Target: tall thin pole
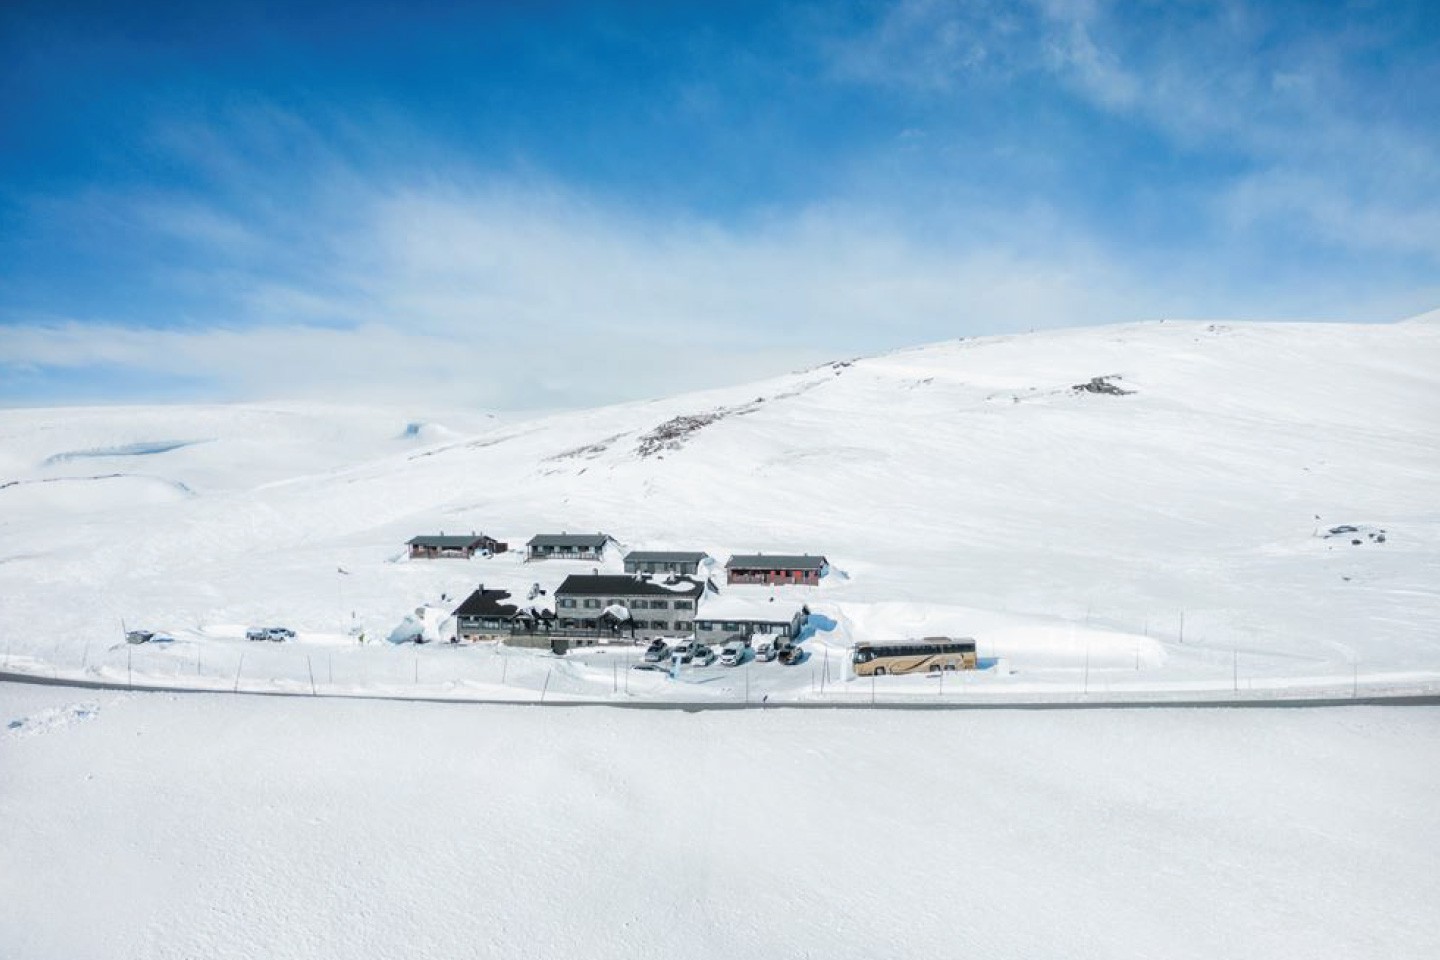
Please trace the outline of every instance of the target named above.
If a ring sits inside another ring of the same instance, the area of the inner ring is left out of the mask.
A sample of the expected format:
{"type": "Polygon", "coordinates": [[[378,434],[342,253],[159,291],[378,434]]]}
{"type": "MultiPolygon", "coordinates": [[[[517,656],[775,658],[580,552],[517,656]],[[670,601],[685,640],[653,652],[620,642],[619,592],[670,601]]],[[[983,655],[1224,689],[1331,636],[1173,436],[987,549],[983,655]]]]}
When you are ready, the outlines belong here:
{"type": "Polygon", "coordinates": [[[1084,680],[1083,691],[1085,695],[1088,695],[1088,681],[1090,666],[1090,646],[1088,642],[1087,643],[1085,654],[1084,671],[1084,680]]]}
{"type": "Polygon", "coordinates": [[[1184,643],[1184,622],[1185,616],[1183,608],[1180,612],[1179,631],[1179,642],[1184,643]]]}
{"type": "Polygon", "coordinates": [[[133,647],[127,647],[127,686],[133,688],[133,647]]]}
{"type": "Polygon", "coordinates": [[[542,689],[542,692],[540,701],[543,705],[547,694],[550,681],[553,674],[553,665],[547,673],[542,689]]]}
{"type": "Polygon", "coordinates": [[[312,696],[317,696],[313,670],[313,664],[311,655],[307,654],[306,656],[307,664],[307,669],[309,676],[312,696]]]}
{"type": "Polygon", "coordinates": [[[237,667],[234,684],[232,692],[238,692],[238,688],[243,667],[243,663],[245,658],[245,651],[242,651],[237,667]]]}
{"type": "Polygon", "coordinates": [[[1232,648],[1232,670],[1233,674],[1232,679],[1233,686],[1232,688],[1234,692],[1238,692],[1238,648],[1232,648]]]}

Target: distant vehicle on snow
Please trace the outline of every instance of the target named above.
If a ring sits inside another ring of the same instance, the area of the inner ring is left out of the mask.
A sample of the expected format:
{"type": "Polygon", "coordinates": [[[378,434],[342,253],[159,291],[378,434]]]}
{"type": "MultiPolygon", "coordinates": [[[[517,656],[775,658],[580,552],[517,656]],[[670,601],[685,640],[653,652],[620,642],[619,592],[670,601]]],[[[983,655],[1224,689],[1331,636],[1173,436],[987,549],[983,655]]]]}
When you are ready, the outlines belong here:
{"type": "Polygon", "coordinates": [[[934,673],[964,669],[977,669],[976,642],[970,638],[929,637],[924,640],[887,644],[858,643],[852,654],[852,664],[856,676],[918,673],[934,673]]]}
{"type": "Polygon", "coordinates": [[[746,644],[739,640],[732,640],[725,644],[720,655],[720,663],[724,666],[731,667],[740,665],[745,659],[746,644]]]}
{"type": "Polygon", "coordinates": [[[252,627],[246,630],[246,640],[254,641],[284,642],[295,638],[296,635],[294,631],[284,627],[252,627]]]}
{"type": "Polygon", "coordinates": [[[699,644],[694,647],[692,654],[692,658],[694,666],[709,666],[716,662],[717,656],[715,652],[710,646],[699,644]]]}
{"type": "Polygon", "coordinates": [[[781,647],[778,653],[778,659],[781,664],[786,666],[797,665],[803,662],[806,656],[805,650],[801,647],[797,645],[787,643],[781,647]]]}
{"type": "Polygon", "coordinates": [[[755,660],[762,662],[769,662],[775,660],[778,654],[776,647],[770,642],[766,641],[759,644],[755,650],[755,660]]]}
{"type": "Polygon", "coordinates": [[[646,663],[659,663],[669,658],[671,651],[669,646],[664,640],[656,639],[647,647],[641,659],[646,663]]]}

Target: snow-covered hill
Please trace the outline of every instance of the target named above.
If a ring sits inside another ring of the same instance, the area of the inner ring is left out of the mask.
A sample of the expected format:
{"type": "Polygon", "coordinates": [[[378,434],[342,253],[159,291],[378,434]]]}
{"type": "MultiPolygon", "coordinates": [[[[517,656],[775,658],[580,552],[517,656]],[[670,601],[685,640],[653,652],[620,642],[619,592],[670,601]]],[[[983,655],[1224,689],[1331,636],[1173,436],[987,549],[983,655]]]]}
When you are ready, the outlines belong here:
{"type": "MultiPolygon", "coordinates": [[[[177,675],[209,645],[216,677],[230,673],[244,643],[231,640],[246,623],[284,623],[302,632],[293,650],[253,651],[248,671],[304,672],[305,641],[341,644],[352,627],[381,638],[418,605],[461,597],[476,585],[547,588],[593,564],[522,564],[519,552],[474,561],[403,561],[402,543],[416,533],[483,531],[519,547],[535,532],[607,531],[627,548],[824,553],[835,569],[809,597],[837,626],[817,639],[817,651],[835,653],[853,639],[966,633],[1007,662],[989,681],[1150,685],[1310,676],[1436,674],[1440,660],[1440,326],[1421,322],[1383,326],[1167,322],[949,342],[831,365],[745,386],[527,420],[258,406],[0,412],[0,632],[14,662],[114,670],[119,621],[171,630],[182,640],[166,652],[177,675]]],[[[476,659],[432,653],[422,667],[433,682],[480,681],[476,659]]],[[[556,690],[612,692],[612,672],[572,664],[556,690]]],[[[353,685],[387,673],[368,662],[339,666],[353,685]]],[[[809,688],[796,671],[773,685],[809,688]]]]}

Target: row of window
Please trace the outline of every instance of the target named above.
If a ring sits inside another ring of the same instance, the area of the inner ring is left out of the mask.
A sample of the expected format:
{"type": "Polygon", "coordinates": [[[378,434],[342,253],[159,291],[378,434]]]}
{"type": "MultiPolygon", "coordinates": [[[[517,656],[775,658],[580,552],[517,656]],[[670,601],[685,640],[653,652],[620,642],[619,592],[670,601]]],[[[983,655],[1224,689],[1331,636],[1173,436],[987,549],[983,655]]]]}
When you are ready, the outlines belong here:
{"type": "MultiPolygon", "coordinates": [[[[697,628],[702,631],[712,631],[717,629],[727,632],[736,632],[743,628],[742,624],[737,622],[705,621],[706,620],[696,621],[697,628]]],[[[775,624],[746,622],[743,627],[747,632],[760,634],[777,633],[783,632],[784,628],[775,624]]]]}
{"type": "MultiPolygon", "coordinates": [[[[684,620],[677,620],[673,624],[665,621],[649,621],[637,620],[634,625],[638,629],[650,629],[671,632],[689,632],[693,627],[693,622],[684,620]]],[[[561,629],[598,629],[598,621],[593,619],[584,619],[564,618],[559,621],[561,629]]]]}
{"type": "MultiPolygon", "coordinates": [[[[625,606],[631,609],[669,609],[672,601],[664,600],[649,600],[637,599],[633,600],[617,599],[610,599],[603,601],[597,598],[586,598],[577,603],[575,598],[563,597],[558,600],[558,607],[570,609],[578,606],[588,609],[599,609],[603,607],[616,605],[625,606]]],[[[676,600],[672,602],[675,609],[685,610],[693,609],[694,603],[689,600],[676,600]]]]}

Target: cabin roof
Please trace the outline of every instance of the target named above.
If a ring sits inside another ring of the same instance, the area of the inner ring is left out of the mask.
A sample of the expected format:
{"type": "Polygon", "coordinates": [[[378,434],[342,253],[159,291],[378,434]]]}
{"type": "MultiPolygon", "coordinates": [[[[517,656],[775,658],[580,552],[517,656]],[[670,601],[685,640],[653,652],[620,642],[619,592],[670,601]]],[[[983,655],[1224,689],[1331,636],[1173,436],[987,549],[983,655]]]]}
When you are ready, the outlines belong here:
{"type": "Polygon", "coordinates": [[[686,577],[679,577],[673,585],[629,575],[591,575],[577,574],[568,576],[555,591],[556,595],[582,596],[629,597],[673,597],[677,596],[698,598],[704,590],[704,584],[686,577]]]}
{"type": "Polygon", "coordinates": [[[765,570],[782,569],[821,570],[829,563],[824,556],[817,555],[757,554],[755,555],[732,555],[726,564],[726,569],[758,569],[765,570]]]}

